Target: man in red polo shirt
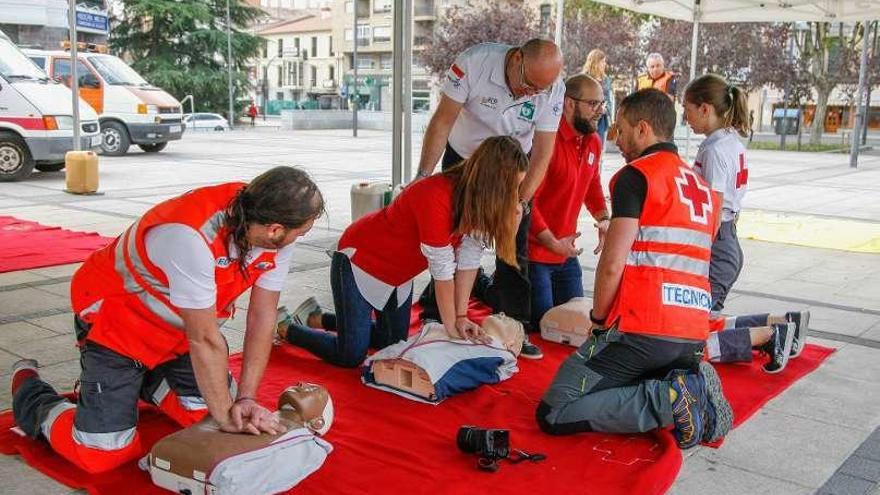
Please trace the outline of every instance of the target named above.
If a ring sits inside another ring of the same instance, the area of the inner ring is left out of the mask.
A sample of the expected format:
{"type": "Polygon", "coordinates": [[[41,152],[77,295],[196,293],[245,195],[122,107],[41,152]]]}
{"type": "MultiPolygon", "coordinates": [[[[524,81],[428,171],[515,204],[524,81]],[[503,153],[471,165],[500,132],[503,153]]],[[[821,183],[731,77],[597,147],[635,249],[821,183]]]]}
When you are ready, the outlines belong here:
{"type": "Polygon", "coordinates": [[[602,144],[596,130],[598,121],[604,113],[605,103],[601,84],[587,74],[580,74],[567,79],[562,116],[552,158],[545,177],[534,198],[529,236],[529,269],[533,328],[539,328],[539,323],[546,311],[575,297],[583,297],[582,271],[577,258],[581,251],[574,244],[580,234],[577,230],[577,221],[583,204],[595,219],[600,241],[593,254],[598,254],[602,247],[610,219],[600,181],[600,156],[602,144]]]}

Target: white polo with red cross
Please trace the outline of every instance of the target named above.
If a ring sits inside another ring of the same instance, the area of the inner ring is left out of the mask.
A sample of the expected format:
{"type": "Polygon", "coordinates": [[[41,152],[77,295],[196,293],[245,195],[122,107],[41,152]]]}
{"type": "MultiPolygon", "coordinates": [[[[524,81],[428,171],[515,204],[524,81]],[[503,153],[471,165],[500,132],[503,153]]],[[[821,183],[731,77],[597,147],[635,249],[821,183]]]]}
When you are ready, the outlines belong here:
{"type": "Polygon", "coordinates": [[[518,140],[527,154],[531,149],[535,131],[556,133],[560,122],[565,87],[561,79],[557,80],[548,91],[516,99],[510,91],[505,79],[505,60],[509,51],[516,47],[495,43],[483,43],[474,46],[460,54],[447,72],[442,87],[443,95],[463,105],[462,110],[454,124],[448,139],[450,145],[461,157],[468,158],[487,137],[507,135],[518,140]]]}
{"type": "Polygon", "coordinates": [[[729,221],[733,220],[742,207],[742,202],[747,190],[748,178],[748,171],[745,154],[745,148],[735,130],[731,128],[722,128],[711,133],[700,145],[695,159],[694,168],[709,183],[713,190],[720,192],[723,196],[723,202],[722,221],[729,221]]]}

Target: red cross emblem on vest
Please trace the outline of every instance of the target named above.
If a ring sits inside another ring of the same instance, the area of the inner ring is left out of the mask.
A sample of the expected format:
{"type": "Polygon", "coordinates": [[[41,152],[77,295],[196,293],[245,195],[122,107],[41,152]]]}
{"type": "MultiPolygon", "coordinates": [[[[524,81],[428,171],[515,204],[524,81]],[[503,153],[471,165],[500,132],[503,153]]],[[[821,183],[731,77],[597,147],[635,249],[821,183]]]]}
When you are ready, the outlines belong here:
{"type": "Polygon", "coordinates": [[[680,167],[680,177],[675,178],[680,199],[689,209],[691,220],[697,223],[707,225],[709,216],[712,210],[710,190],[706,185],[702,184],[696,173],[689,169],[680,167]]]}

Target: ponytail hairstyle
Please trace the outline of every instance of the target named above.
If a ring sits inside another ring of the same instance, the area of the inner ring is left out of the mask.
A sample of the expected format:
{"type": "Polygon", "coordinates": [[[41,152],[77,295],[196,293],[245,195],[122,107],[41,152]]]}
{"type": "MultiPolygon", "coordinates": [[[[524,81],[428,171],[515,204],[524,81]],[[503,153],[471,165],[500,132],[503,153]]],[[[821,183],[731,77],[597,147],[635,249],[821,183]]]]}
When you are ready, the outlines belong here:
{"type": "Polygon", "coordinates": [[[743,137],[747,137],[749,133],[748,105],[745,93],[738,87],[727,83],[722,77],[714,74],[707,74],[697,78],[688,85],[685,91],[685,101],[696,105],[705,103],[711,105],[721,120],[724,128],[733,128],[743,137]]]}
{"type": "MultiPolygon", "coordinates": [[[[321,216],[325,211],[324,199],[318,188],[305,171],[294,167],[280,166],[269,170],[254,179],[231,200],[226,209],[225,226],[238,250],[240,260],[245,260],[251,246],[247,238],[248,227],[253,224],[269,225],[278,223],[287,229],[299,228],[308,222],[321,216]]],[[[242,272],[246,273],[245,262],[240,263],[242,272]]]]}
{"type": "Polygon", "coordinates": [[[519,198],[519,184],[518,175],[527,171],[530,162],[517,139],[507,136],[497,136],[485,139],[472,156],[442,173],[453,180],[453,224],[454,232],[462,235],[467,234],[479,240],[489,247],[494,247],[498,257],[511,266],[517,267],[515,236],[518,228],[516,214],[519,198]]]}

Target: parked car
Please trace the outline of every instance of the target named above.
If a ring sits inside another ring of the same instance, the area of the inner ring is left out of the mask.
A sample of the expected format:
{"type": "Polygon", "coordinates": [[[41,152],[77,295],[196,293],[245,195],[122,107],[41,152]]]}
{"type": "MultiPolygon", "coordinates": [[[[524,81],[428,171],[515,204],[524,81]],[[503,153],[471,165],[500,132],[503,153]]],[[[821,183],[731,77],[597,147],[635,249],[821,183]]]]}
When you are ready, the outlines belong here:
{"type": "MultiPolygon", "coordinates": [[[[183,134],[183,127],[181,123],[182,109],[180,102],[164,90],[150,84],[120,58],[107,54],[105,46],[80,43],[81,47],[78,53],[77,70],[80,79],[79,88],[80,97],[90,104],[99,117],[103,142],[101,146],[102,153],[111,156],[121,156],[126,154],[131,144],[135,144],[145,152],[156,153],[165,148],[169,141],[180,140],[183,134]]],[[[27,49],[23,51],[54,80],[70,85],[71,59],[69,43],[64,42],[65,50],[43,50],[27,49]]]]}
{"type": "Polygon", "coordinates": [[[195,113],[184,115],[183,121],[185,126],[188,130],[203,130],[224,131],[229,130],[229,125],[227,119],[216,113],[195,113]]]}
{"type": "MultiPolygon", "coordinates": [[[[50,80],[5,34],[0,31],[0,182],[26,179],[34,168],[41,171],[58,171],[64,169],[66,152],[74,149],[72,92],[64,86],[50,80]]],[[[98,116],[85,101],[79,100],[81,150],[89,150],[100,147],[102,140],[99,125],[98,116]]]]}

